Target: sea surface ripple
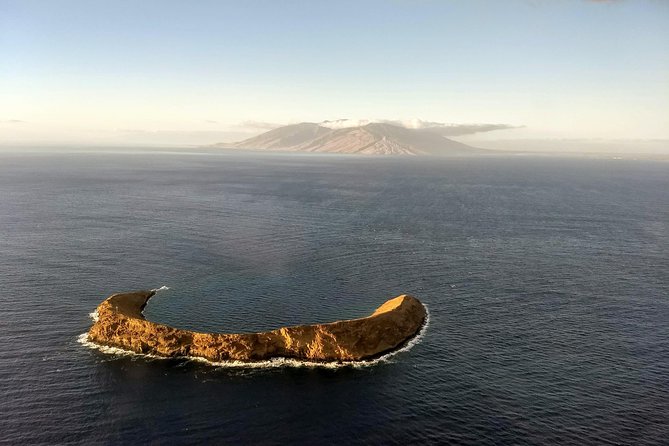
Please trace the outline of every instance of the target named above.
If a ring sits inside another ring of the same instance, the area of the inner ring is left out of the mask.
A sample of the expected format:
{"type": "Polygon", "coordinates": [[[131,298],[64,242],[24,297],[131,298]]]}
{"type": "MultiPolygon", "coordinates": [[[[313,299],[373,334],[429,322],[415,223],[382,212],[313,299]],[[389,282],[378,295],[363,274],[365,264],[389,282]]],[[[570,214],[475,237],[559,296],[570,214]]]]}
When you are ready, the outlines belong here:
{"type": "Polygon", "coordinates": [[[45,152],[0,152],[0,238],[2,270],[0,277],[0,444],[190,444],[222,441],[238,444],[667,444],[669,425],[669,164],[644,161],[523,157],[420,159],[209,153],[45,152]],[[155,360],[125,355],[110,355],[85,347],[77,338],[91,326],[90,312],[110,293],[168,285],[144,309],[148,319],[187,329],[223,332],[261,331],[291,324],[323,322],[366,315],[387,299],[403,293],[414,294],[430,308],[430,326],[416,345],[370,367],[218,367],[187,360],[155,360]]]}

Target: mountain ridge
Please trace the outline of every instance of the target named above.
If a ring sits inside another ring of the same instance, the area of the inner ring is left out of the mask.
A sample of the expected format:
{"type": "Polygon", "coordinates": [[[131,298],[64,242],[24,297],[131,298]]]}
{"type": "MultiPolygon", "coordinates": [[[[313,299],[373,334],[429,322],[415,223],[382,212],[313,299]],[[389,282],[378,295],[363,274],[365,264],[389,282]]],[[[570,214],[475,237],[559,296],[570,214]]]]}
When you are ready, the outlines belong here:
{"type": "Polygon", "coordinates": [[[373,155],[454,155],[480,153],[485,151],[447,138],[427,128],[421,129],[412,129],[386,123],[370,123],[361,126],[341,128],[330,128],[316,123],[304,122],[297,124],[283,126],[235,143],[217,143],[214,147],[230,149],[279,151],[373,155]]]}

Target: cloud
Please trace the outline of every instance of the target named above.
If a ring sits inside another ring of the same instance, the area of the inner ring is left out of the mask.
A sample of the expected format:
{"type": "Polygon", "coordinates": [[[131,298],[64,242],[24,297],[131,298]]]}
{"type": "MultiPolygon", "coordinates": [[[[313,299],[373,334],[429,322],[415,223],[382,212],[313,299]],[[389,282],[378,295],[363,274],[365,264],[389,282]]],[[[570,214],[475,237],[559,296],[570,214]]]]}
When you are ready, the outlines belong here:
{"type": "Polygon", "coordinates": [[[206,119],[208,120],[203,120],[204,123],[211,124],[218,124],[218,121],[212,120],[210,120],[206,119]]]}
{"type": "Polygon", "coordinates": [[[0,123],[7,124],[16,124],[25,123],[26,121],[15,119],[12,119],[8,120],[0,120],[0,123]]]}
{"type": "Polygon", "coordinates": [[[373,123],[380,123],[393,125],[405,128],[422,130],[437,133],[443,136],[457,136],[499,130],[518,128],[519,127],[506,124],[451,124],[429,121],[424,121],[419,119],[401,120],[375,119],[339,119],[320,123],[321,126],[333,129],[337,129],[363,126],[373,123]]]}
{"type": "Polygon", "coordinates": [[[438,127],[432,127],[426,130],[438,133],[443,136],[457,136],[501,130],[520,128],[524,126],[514,126],[506,124],[450,124],[438,127]]]}
{"type": "Polygon", "coordinates": [[[251,135],[247,132],[232,130],[156,130],[124,128],[116,128],[114,132],[116,139],[125,142],[154,145],[202,145],[211,144],[222,141],[235,141],[247,138],[251,135]]]}
{"type": "Polygon", "coordinates": [[[247,120],[233,126],[233,127],[242,129],[257,130],[271,130],[282,126],[286,124],[281,124],[259,121],[247,120]]]}
{"type": "Polygon", "coordinates": [[[343,128],[358,127],[374,123],[380,123],[394,125],[400,127],[416,129],[428,128],[446,125],[444,124],[435,122],[423,121],[419,119],[401,120],[375,119],[337,119],[339,120],[323,121],[320,125],[324,127],[335,129],[343,128]]]}

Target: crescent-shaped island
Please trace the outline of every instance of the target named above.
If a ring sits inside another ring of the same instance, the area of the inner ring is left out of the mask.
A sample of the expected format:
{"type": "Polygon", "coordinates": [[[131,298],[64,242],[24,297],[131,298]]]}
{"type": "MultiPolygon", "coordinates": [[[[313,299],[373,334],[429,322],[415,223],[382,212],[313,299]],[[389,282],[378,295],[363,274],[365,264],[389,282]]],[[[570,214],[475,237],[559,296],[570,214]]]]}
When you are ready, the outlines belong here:
{"type": "Polygon", "coordinates": [[[144,290],[132,292],[113,294],[97,306],[97,319],[88,332],[88,340],[100,345],[115,347],[138,353],[169,357],[196,357],[215,362],[230,361],[260,361],[276,358],[288,358],[320,362],[341,362],[373,359],[400,347],[417,334],[425,322],[427,313],[423,304],[417,299],[408,295],[402,295],[388,300],[367,317],[321,324],[290,326],[265,332],[232,334],[222,333],[203,333],[180,329],[146,320],[141,312],[157,290],[144,290]]]}

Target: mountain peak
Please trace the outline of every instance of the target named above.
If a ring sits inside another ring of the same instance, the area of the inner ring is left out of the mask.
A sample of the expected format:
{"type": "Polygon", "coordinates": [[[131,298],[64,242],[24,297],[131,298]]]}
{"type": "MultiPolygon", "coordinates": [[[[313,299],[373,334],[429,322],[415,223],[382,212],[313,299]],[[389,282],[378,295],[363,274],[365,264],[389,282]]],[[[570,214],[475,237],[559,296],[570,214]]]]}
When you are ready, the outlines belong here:
{"type": "Polygon", "coordinates": [[[321,124],[306,122],[280,127],[251,138],[235,143],[218,143],[215,147],[237,149],[353,154],[376,155],[446,155],[475,153],[481,150],[446,138],[436,133],[420,129],[402,127],[388,123],[374,122],[362,123],[358,126],[335,128],[327,127],[334,121],[325,121],[321,124]]]}

